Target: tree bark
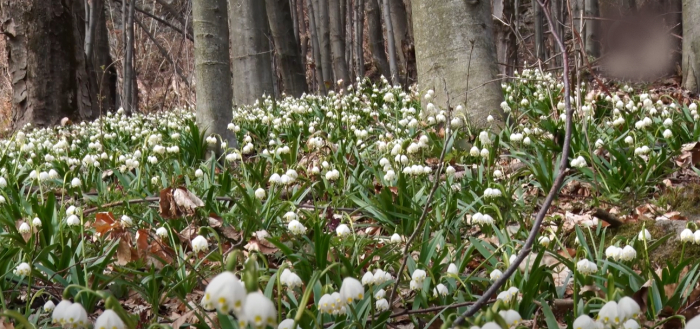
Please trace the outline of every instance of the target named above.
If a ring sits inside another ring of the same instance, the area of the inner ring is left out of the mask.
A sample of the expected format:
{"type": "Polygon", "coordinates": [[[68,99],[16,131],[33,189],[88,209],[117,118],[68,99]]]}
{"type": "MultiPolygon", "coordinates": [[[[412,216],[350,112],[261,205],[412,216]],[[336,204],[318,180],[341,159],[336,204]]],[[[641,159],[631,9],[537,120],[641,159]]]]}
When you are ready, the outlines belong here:
{"type": "Polygon", "coordinates": [[[683,0],[682,5],[683,34],[682,55],[683,87],[687,89],[691,92],[697,95],[700,91],[700,22],[700,2],[693,0],[683,0]]]}
{"type": "Polygon", "coordinates": [[[314,20],[316,24],[317,32],[320,48],[322,72],[323,76],[324,86],[327,89],[332,83],[334,79],[333,75],[332,56],[330,37],[330,28],[329,30],[330,22],[328,13],[329,11],[328,0],[313,0],[315,12],[314,13],[314,20]]]}
{"type": "MultiPolygon", "coordinates": [[[[432,89],[437,93],[432,102],[439,108],[448,110],[448,106],[455,107],[459,104],[465,104],[463,113],[453,113],[461,118],[463,114],[475,127],[484,127],[488,125],[487,116],[492,115],[498,120],[504,116],[499,104],[503,99],[500,83],[495,80],[498,71],[491,15],[491,5],[489,1],[481,0],[477,1],[451,0],[438,1],[426,0],[412,0],[417,66],[419,84],[423,90],[432,89]],[[449,105],[447,100],[449,94],[449,105]]],[[[425,111],[426,116],[436,114],[425,111]]]]}
{"type": "Polygon", "coordinates": [[[315,78],[317,85],[317,89],[319,93],[324,94],[326,93],[326,86],[324,81],[323,72],[321,53],[321,48],[319,40],[318,31],[316,23],[313,4],[313,0],[305,0],[307,5],[307,10],[309,18],[309,29],[311,37],[312,44],[311,44],[313,56],[314,61],[313,66],[315,74],[315,78]]]}
{"type": "Polygon", "coordinates": [[[75,0],[68,0],[60,2],[37,0],[0,0],[0,12],[3,32],[6,38],[6,50],[8,54],[8,69],[12,82],[12,92],[13,126],[18,129],[29,123],[39,127],[47,127],[57,124],[64,116],[74,121],[93,119],[100,113],[92,107],[84,51],[84,22],[78,19],[77,12],[84,12],[84,2],[75,0]]]}
{"type": "Polygon", "coordinates": [[[398,68],[396,51],[393,26],[391,16],[390,0],[383,0],[383,11],[384,20],[386,28],[386,36],[388,48],[388,54],[389,64],[391,75],[391,80],[392,84],[396,85],[400,84],[399,79],[399,73],[398,68]]]}
{"type": "Polygon", "coordinates": [[[533,20],[534,29],[535,51],[535,55],[539,61],[543,61],[546,59],[545,54],[544,29],[544,22],[543,17],[544,15],[542,9],[538,4],[537,0],[532,0],[533,20]]]}
{"type": "Polygon", "coordinates": [[[407,57],[404,51],[405,47],[403,46],[410,43],[409,39],[411,36],[408,25],[409,20],[407,14],[407,10],[404,4],[403,0],[386,0],[389,4],[390,8],[389,11],[392,24],[395,51],[396,51],[398,77],[401,84],[405,84],[405,79],[407,64],[407,57]]]}
{"type": "Polygon", "coordinates": [[[389,77],[391,73],[386,55],[384,44],[384,37],[382,29],[382,24],[378,0],[366,0],[366,12],[369,47],[372,58],[372,63],[371,65],[374,71],[377,72],[385,77],[389,77]]]}
{"type": "Polygon", "coordinates": [[[507,0],[494,0],[494,16],[498,18],[494,20],[497,41],[496,45],[497,49],[497,56],[499,64],[499,73],[505,77],[513,76],[515,66],[517,65],[517,42],[515,34],[513,30],[515,26],[514,6],[513,1],[507,0]]]}
{"type": "MultiPolygon", "coordinates": [[[[596,58],[600,56],[600,46],[599,33],[599,21],[595,19],[588,19],[585,24],[586,26],[584,35],[585,37],[586,55],[596,58]]],[[[600,17],[599,4],[598,0],[585,0],[585,16],[590,17],[600,17]]]]}
{"type": "MultiPolygon", "coordinates": [[[[193,16],[195,45],[196,113],[197,124],[201,131],[207,135],[218,134],[223,140],[227,141],[230,147],[237,147],[235,134],[226,128],[232,120],[232,103],[231,70],[229,50],[229,36],[227,6],[227,0],[193,0],[193,16]]],[[[216,151],[220,154],[221,150],[219,146],[216,151]]]]}
{"type": "Polygon", "coordinates": [[[345,45],[343,35],[344,31],[341,19],[342,15],[341,10],[341,5],[340,0],[328,0],[328,12],[330,24],[330,33],[332,57],[332,62],[335,81],[343,81],[342,87],[348,84],[351,83],[348,68],[345,61],[345,45]]]}
{"type": "Polygon", "coordinates": [[[275,49],[279,69],[282,79],[282,86],[281,91],[290,96],[298,97],[307,91],[307,87],[304,67],[302,63],[301,52],[300,47],[293,34],[294,33],[292,15],[292,9],[288,0],[265,0],[267,16],[270,24],[270,29],[275,49]]]}
{"type": "Polygon", "coordinates": [[[252,104],[263,95],[273,95],[274,89],[270,43],[267,36],[269,27],[264,1],[256,0],[231,0],[229,4],[230,35],[232,47],[233,96],[234,104],[239,105],[245,105],[252,104]]]}
{"type": "Polygon", "coordinates": [[[364,79],[365,75],[365,68],[363,48],[363,43],[364,39],[363,35],[364,27],[364,0],[355,0],[355,21],[354,30],[355,34],[354,47],[356,71],[356,75],[358,79],[364,79]]]}
{"type": "MultiPolygon", "coordinates": [[[[550,4],[551,16],[554,23],[555,24],[554,29],[558,35],[564,37],[564,31],[563,26],[565,25],[564,20],[564,13],[566,6],[565,0],[552,0],[550,4]]],[[[563,62],[563,54],[557,54],[554,58],[554,66],[558,68],[562,66],[563,62]]],[[[556,48],[553,51],[555,54],[559,52],[556,48]]]]}
{"type": "Polygon", "coordinates": [[[89,25],[89,31],[86,32],[85,43],[86,67],[89,74],[90,86],[91,104],[96,104],[100,107],[93,110],[101,114],[107,111],[114,111],[117,105],[116,101],[117,97],[117,77],[116,70],[110,52],[110,48],[104,3],[102,0],[93,0],[91,7],[91,15],[89,25]],[[88,35],[92,35],[90,45],[91,50],[88,50],[88,35]]]}
{"type": "Polygon", "coordinates": [[[135,0],[130,0],[128,3],[126,15],[126,20],[123,22],[125,39],[124,46],[123,76],[122,107],[127,114],[129,114],[137,111],[138,107],[138,87],[136,81],[136,76],[134,66],[134,28],[135,0]]]}

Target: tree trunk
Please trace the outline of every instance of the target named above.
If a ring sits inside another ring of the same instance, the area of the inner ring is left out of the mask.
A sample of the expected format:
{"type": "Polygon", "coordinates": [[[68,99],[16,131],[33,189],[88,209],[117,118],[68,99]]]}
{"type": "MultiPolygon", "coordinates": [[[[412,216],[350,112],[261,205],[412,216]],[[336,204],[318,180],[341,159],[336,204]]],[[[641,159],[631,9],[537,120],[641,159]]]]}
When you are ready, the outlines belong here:
{"type": "Polygon", "coordinates": [[[517,65],[517,42],[516,37],[513,31],[515,25],[514,6],[513,2],[509,0],[494,0],[494,16],[500,19],[494,19],[497,43],[496,42],[497,52],[497,56],[501,75],[508,77],[513,76],[515,66],[517,65]]]}
{"type": "Polygon", "coordinates": [[[298,97],[307,91],[307,87],[305,73],[302,61],[300,47],[294,36],[293,22],[291,13],[292,11],[288,0],[265,0],[266,10],[276,54],[279,70],[281,74],[283,87],[279,90],[290,96],[298,97]]]}
{"type": "Polygon", "coordinates": [[[313,56],[314,61],[313,66],[315,74],[315,79],[317,83],[317,89],[319,93],[324,94],[326,93],[326,87],[323,76],[323,68],[321,64],[322,60],[320,43],[319,41],[318,30],[316,26],[316,21],[315,17],[313,4],[313,0],[305,0],[307,5],[307,10],[309,18],[309,32],[310,30],[312,44],[311,44],[313,56]]]}
{"type": "Polygon", "coordinates": [[[232,48],[233,98],[235,105],[247,105],[252,104],[263,95],[274,95],[273,76],[270,44],[267,36],[269,27],[264,1],[256,0],[232,0],[229,7],[230,33],[232,48]]]}
{"type": "Polygon", "coordinates": [[[697,95],[700,91],[700,22],[700,3],[696,0],[683,0],[682,5],[683,32],[682,55],[683,87],[687,89],[691,92],[697,95]]]}
{"type": "Polygon", "coordinates": [[[355,35],[354,46],[356,73],[357,78],[364,79],[365,75],[364,55],[363,50],[363,43],[364,39],[363,35],[364,27],[364,0],[355,0],[356,7],[355,8],[355,14],[356,16],[354,28],[355,35]]]}
{"type": "Polygon", "coordinates": [[[94,119],[99,113],[90,102],[90,92],[85,64],[84,43],[84,22],[78,19],[77,11],[84,12],[84,2],[75,0],[67,0],[62,2],[37,0],[0,0],[0,11],[2,18],[2,29],[6,38],[6,50],[8,54],[8,66],[13,88],[12,103],[14,128],[20,128],[29,122],[38,127],[47,127],[57,124],[64,116],[74,121],[94,119]]]}
{"type": "Polygon", "coordinates": [[[328,3],[328,12],[330,24],[330,33],[332,56],[332,61],[334,76],[336,81],[343,81],[342,87],[348,84],[351,83],[348,68],[345,61],[345,44],[343,36],[344,31],[341,19],[342,16],[340,0],[330,0],[328,3]]]}
{"type": "Polygon", "coordinates": [[[333,83],[333,74],[332,57],[330,37],[330,22],[328,14],[329,11],[328,0],[313,0],[314,10],[315,8],[314,16],[314,20],[316,24],[317,32],[320,48],[322,72],[323,76],[324,86],[326,89],[333,83]]]}
{"type": "Polygon", "coordinates": [[[372,69],[385,77],[389,77],[391,73],[386,55],[384,44],[384,38],[379,7],[378,0],[366,0],[366,12],[369,47],[372,58],[372,69]]]}
{"type": "Polygon", "coordinates": [[[113,111],[116,109],[117,87],[117,78],[116,69],[111,58],[104,3],[102,0],[94,0],[90,6],[90,14],[89,29],[85,34],[85,41],[86,67],[89,74],[90,86],[91,104],[96,104],[100,107],[93,109],[101,114],[107,111],[113,111]]]}
{"type": "Polygon", "coordinates": [[[413,13],[412,9],[411,0],[403,0],[406,11],[407,20],[408,24],[408,34],[407,43],[402,45],[402,52],[406,58],[406,66],[404,69],[406,70],[404,82],[407,86],[411,85],[417,81],[416,68],[416,62],[414,42],[413,19],[413,13]]]}
{"type": "Polygon", "coordinates": [[[388,48],[388,54],[389,64],[391,75],[391,81],[394,86],[400,84],[399,79],[399,75],[395,43],[393,26],[391,16],[390,0],[383,0],[383,11],[384,20],[386,28],[386,36],[388,48]]]}
{"type": "Polygon", "coordinates": [[[390,6],[389,10],[392,24],[393,35],[397,61],[398,75],[399,81],[402,85],[405,84],[404,78],[406,74],[407,61],[407,57],[403,50],[409,42],[409,37],[410,37],[408,25],[407,10],[402,0],[386,0],[390,6]]]}
{"type": "Polygon", "coordinates": [[[124,34],[125,38],[124,47],[123,77],[122,104],[124,111],[128,114],[138,111],[138,87],[136,81],[136,76],[134,66],[134,28],[135,0],[130,0],[127,6],[126,19],[123,23],[124,27],[124,34]]]}
{"type": "Polygon", "coordinates": [[[542,9],[538,4],[537,0],[532,0],[533,20],[534,29],[535,51],[535,55],[539,61],[543,62],[546,58],[545,56],[544,29],[544,22],[543,17],[544,15],[542,9]]]}
{"type": "MultiPolygon", "coordinates": [[[[596,19],[590,19],[585,22],[586,27],[584,37],[585,35],[586,55],[596,58],[600,56],[599,27],[599,21],[596,19]]],[[[599,5],[598,0],[585,0],[585,16],[590,17],[596,17],[596,18],[600,16],[599,9],[599,5]]]]}
{"type": "Polygon", "coordinates": [[[308,60],[307,60],[309,40],[308,31],[305,18],[304,11],[304,0],[296,0],[296,13],[298,24],[301,51],[302,71],[304,73],[304,77],[307,84],[306,85],[305,90],[311,90],[313,85],[313,79],[307,81],[307,74],[308,60]]]}
{"type": "MultiPolygon", "coordinates": [[[[193,15],[195,46],[196,112],[197,125],[205,135],[218,134],[223,140],[227,141],[230,147],[237,147],[235,134],[226,128],[232,120],[232,102],[231,71],[229,49],[229,36],[227,6],[227,0],[193,0],[193,15]]],[[[221,151],[219,146],[216,151],[219,155],[221,151]]]]}
{"type": "MultiPolygon", "coordinates": [[[[550,6],[551,17],[555,24],[554,29],[558,35],[564,38],[564,32],[563,25],[565,24],[564,19],[564,12],[566,5],[565,0],[552,0],[550,6]]],[[[554,66],[558,68],[562,66],[563,60],[563,56],[558,49],[554,46],[553,54],[557,54],[554,58],[554,66]]]]}
{"type": "MultiPolygon", "coordinates": [[[[447,109],[462,104],[466,105],[463,113],[455,113],[458,117],[463,115],[476,127],[487,127],[487,116],[492,115],[498,119],[504,117],[500,105],[503,98],[500,83],[494,80],[498,72],[492,23],[490,2],[482,0],[477,1],[451,0],[438,1],[426,0],[413,0],[412,4],[419,86],[425,90],[431,89],[437,92],[433,102],[438,108],[447,109]],[[444,93],[445,87],[448,95],[444,93]]],[[[425,111],[425,116],[436,114],[425,111]]]]}

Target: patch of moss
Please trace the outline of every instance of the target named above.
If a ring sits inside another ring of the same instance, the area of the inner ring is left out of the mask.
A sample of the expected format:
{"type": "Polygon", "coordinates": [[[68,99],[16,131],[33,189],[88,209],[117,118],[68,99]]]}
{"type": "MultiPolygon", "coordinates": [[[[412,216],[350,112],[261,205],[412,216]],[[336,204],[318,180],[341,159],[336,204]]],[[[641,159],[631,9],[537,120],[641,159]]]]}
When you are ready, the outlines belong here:
{"type": "Polygon", "coordinates": [[[658,197],[656,203],[661,206],[670,206],[671,211],[678,211],[685,215],[700,214],[700,183],[693,182],[686,185],[677,187],[671,187],[664,190],[658,197]]]}

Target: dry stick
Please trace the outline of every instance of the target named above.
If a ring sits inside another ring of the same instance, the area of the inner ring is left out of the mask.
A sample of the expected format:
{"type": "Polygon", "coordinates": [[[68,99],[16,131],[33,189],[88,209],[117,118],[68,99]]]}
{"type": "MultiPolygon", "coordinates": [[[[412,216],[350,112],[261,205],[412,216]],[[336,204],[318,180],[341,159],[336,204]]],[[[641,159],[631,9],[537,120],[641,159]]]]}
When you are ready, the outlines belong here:
{"type": "Polygon", "coordinates": [[[140,20],[135,18],[135,21],[140,28],[144,31],[148,38],[152,41],[159,51],[164,58],[172,65],[173,65],[174,71],[178,74],[185,84],[189,87],[189,83],[187,79],[180,68],[174,60],[170,55],[167,50],[163,48],[163,46],[159,44],[154,35],[150,33],[140,20]]]}
{"type": "MultiPolygon", "coordinates": [[[[564,179],[570,151],[573,112],[570,100],[570,88],[568,74],[568,55],[565,51],[565,47],[559,35],[553,29],[553,25],[548,10],[543,10],[549,24],[551,33],[556,42],[563,52],[563,63],[564,71],[563,75],[565,107],[567,112],[565,137],[561,161],[556,179],[536,217],[535,221],[522,250],[499,279],[465,312],[454,321],[452,327],[454,328],[462,324],[466,318],[475,314],[489,299],[513,274],[517,270],[524,259],[528,256],[537,237],[541,225],[546,215],[549,208],[562,185],[564,179]]],[[[537,0],[538,4],[544,9],[545,7],[542,0],[537,0]]]]}

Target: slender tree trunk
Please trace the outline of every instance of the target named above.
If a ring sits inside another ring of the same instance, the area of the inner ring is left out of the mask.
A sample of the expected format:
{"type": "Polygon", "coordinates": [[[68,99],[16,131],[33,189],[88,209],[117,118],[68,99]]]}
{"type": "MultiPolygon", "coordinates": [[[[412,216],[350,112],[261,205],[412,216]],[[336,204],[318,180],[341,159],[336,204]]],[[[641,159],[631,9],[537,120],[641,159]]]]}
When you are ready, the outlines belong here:
{"type": "Polygon", "coordinates": [[[85,33],[85,49],[86,67],[89,78],[91,104],[93,104],[93,110],[97,113],[103,113],[106,111],[113,111],[115,108],[117,80],[116,70],[112,62],[109,43],[104,3],[102,0],[92,0],[90,6],[90,15],[88,25],[88,29],[85,33]]]}
{"type": "Polygon", "coordinates": [[[408,24],[408,34],[407,43],[403,45],[402,51],[406,58],[406,67],[403,69],[406,70],[405,77],[404,81],[406,85],[404,86],[409,86],[417,81],[416,70],[416,62],[414,41],[413,20],[413,12],[412,7],[411,0],[403,0],[406,11],[407,20],[408,24]]]}
{"type": "Polygon", "coordinates": [[[691,92],[697,95],[700,91],[700,2],[693,0],[683,0],[682,5],[683,34],[682,55],[683,87],[687,89],[691,92]]]}
{"type": "Polygon", "coordinates": [[[534,28],[535,54],[538,60],[543,61],[545,60],[545,54],[544,29],[543,11],[536,0],[532,0],[532,6],[534,22],[533,21],[534,28]]]}
{"type": "Polygon", "coordinates": [[[372,69],[385,77],[389,77],[391,73],[386,55],[384,44],[384,37],[382,29],[381,12],[379,7],[378,0],[366,0],[366,12],[369,47],[372,58],[372,69]]]}
{"type": "MultiPolygon", "coordinates": [[[[555,24],[554,29],[559,36],[564,36],[564,31],[563,27],[564,23],[564,8],[566,8],[566,3],[563,2],[567,0],[551,0],[550,6],[551,10],[551,16],[554,23],[555,24]]],[[[563,54],[559,54],[554,57],[554,66],[558,68],[562,66],[563,60],[563,54]]],[[[553,49],[553,53],[561,52],[555,48],[553,49]]]]}
{"type": "Polygon", "coordinates": [[[330,38],[330,34],[329,5],[328,0],[314,0],[314,20],[316,24],[317,32],[320,48],[322,72],[323,75],[324,87],[327,88],[331,85],[334,79],[333,75],[332,54],[330,38]]]}
{"type": "Polygon", "coordinates": [[[304,13],[304,0],[296,0],[296,15],[298,18],[298,26],[300,39],[300,43],[302,67],[302,71],[304,74],[305,81],[307,81],[307,86],[306,84],[305,90],[314,90],[313,85],[313,79],[307,79],[307,71],[308,63],[307,59],[308,53],[309,36],[304,13]]]}
{"type": "Polygon", "coordinates": [[[134,68],[134,28],[135,0],[130,0],[129,2],[124,29],[125,39],[124,48],[124,72],[123,76],[122,105],[124,111],[128,114],[138,111],[138,87],[136,83],[136,76],[134,68]]]}
{"type": "Polygon", "coordinates": [[[405,47],[404,46],[408,44],[410,35],[409,33],[407,11],[405,6],[403,0],[386,0],[389,4],[390,8],[389,13],[390,11],[394,41],[394,45],[397,57],[398,77],[399,82],[403,85],[405,84],[405,79],[407,63],[407,57],[404,51],[405,47]]]}
{"type": "Polygon", "coordinates": [[[324,81],[323,72],[323,68],[321,64],[322,60],[321,55],[321,47],[319,42],[318,31],[316,24],[315,14],[314,13],[313,0],[305,0],[307,5],[307,12],[309,16],[309,29],[311,36],[313,57],[314,61],[313,66],[315,73],[315,77],[317,84],[317,90],[322,94],[326,94],[326,86],[324,81]]]}
{"type": "MultiPolygon", "coordinates": [[[[585,36],[586,53],[587,55],[595,58],[599,57],[600,53],[599,30],[599,21],[595,19],[590,19],[585,22],[586,27],[584,36],[585,36]]],[[[598,0],[585,0],[585,16],[590,17],[599,17],[599,4],[598,0]]]]}
{"type": "MultiPolygon", "coordinates": [[[[197,123],[201,131],[207,135],[218,134],[223,140],[227,141],[230,147],[237,147],[237,141],[234,133],[226,128],[232,120],[232,103],[231,70],[229,50],[229,34],[227,8],[227,0],[193,0],[193,14],[195,45],[195,59],[196,99],[197,123]]],[[[217,146],[216,152],[220,155],[221,149],[217,146]]]]}
{"type": "Polygon", "coordinates": [[[384,20],[386,28],[386,35],[388,47],[388,57],[391,75],[390,81],[395,85],[399,85],[399,74],[397,60],[393,26],[392,24],[390,6],[389,0],[383,0],[383,12],[384,20]]]}
{"type": "MultiPolygon", "coordinates": [[[[414,27],[419,85],[425,90],[435,90],[436,96],[433,101],[437,108],[448,109],[448,105],[454,108],[459,104],[465,104],[463,112],[454,112],[455,116],[460,117],[464,116],[476,127],[488,127],[487,116],[492,115],[498,119],[504,117],[500,105],[503,98],[500,83],[495,80],[498,71],[491,15],[491,5],[489,1],[466,2],[462,0],[413,0],[414,27]]],[[[424,116],[436,115],[426,110],[424,116]]]]}
{"type": "Polygon", "coordinates": [[[296,41],[292,34],[294,32],[292,27],[294,23],[291,16],[292,11],[288,0],[265,0],[266,10],[276,54],[279,69],[282,79],[282,86],[281,91],[288,95],[298,97],[307,91],[307,87],[304,68],[302,63],[301,52],[299,45],[296,41]]]}
{"type": "Polygon", "coordinates": [[[360,79],[364,79],[365,75],[365,68],[363,48],[363,43],[364,39],[363,35],[364,27],[364,0],[355,0],[355,15],[356,15],[354,28],[355,38],[354,43],[354,47],[356,71],[356,76],[360,79]]]}
{"type": "Polygon", "coordinates": [[[233,100],[236,105],[245,105],[252,104],[263,95],[274,95],[274,87],[270,44],[268,38],[269,25],[264,1],[256,0],[231,0],[229,8],[229,19],[231,23],[230,30],[232,56],[233,90],[233,100]]]}
{"type": "MultiPolygon", "coordinates": [[[[300,44],[299,25],[298,18],[296,12],[296,0],[288,0],[288,6],[290,9],[289,14],[291,15],[293,27],[293,31],[296,44],[300,44]]],[[[269,4],[265,6],[269,8],[269,4]]],[[[269,16],[268,19],[269,21],[269,16]]]]}
{"type": "Polygon", "coordinates": [[[506,76],[513,76],[515,65],[517,65],[517,41],[512,29],[514,28],[514,5],[512,1],[508,0],[494,0],[494,16],[500,19],[494,19],[497,43],[497,56],[501,75],[506,76]]]}
{"type": "Polygon", "coordinates": [[[351,82],[349,76],[349,72],[345,60],[345,44],[342,36],[344,31],[341,20],[340,0],[330,0],[328,3],[330,27],[330,33],[332,56],[332,61],[334,76],[336,81],[342,80],[344,86],[351,82]]]}

